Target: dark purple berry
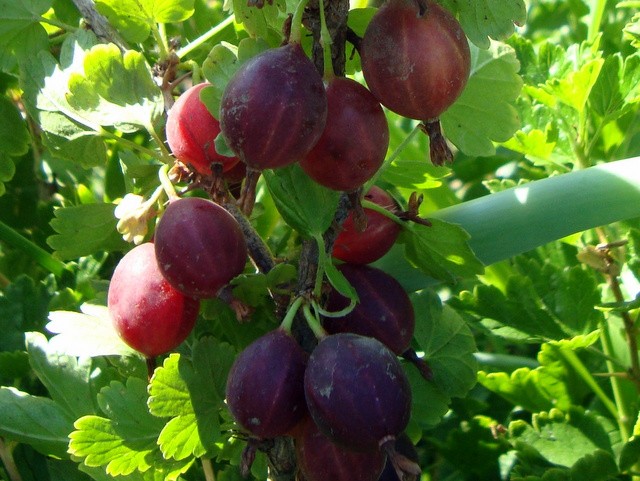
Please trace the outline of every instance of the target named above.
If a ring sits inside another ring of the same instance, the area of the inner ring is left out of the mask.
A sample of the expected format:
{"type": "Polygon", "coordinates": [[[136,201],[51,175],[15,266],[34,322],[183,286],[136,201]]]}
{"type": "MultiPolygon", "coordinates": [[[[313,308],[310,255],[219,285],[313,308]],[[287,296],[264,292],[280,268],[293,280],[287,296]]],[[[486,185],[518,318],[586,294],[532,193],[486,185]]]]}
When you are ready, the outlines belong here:
{"type": "Polygon", "coordinates": [[[327,111],[327,99],[322,78],[299,44],[288,44],[281,47],[268,50],[247,61],[236,73],[227,85],[221,99],[220,124],[222,132],[229,146],[247,166],[255,170],[260,170],[285,166],[302,159],[317,142],[325,126],[327,111]]]}
{"type": "Polygon", "coordinates": [[[170,284],[185,294],[199,298],[215,297],[220,289],[243,271],[247,258],[247,248],[244,236],[238,222],[222,207],[207,199],[193,197],[179,199],[171,202],[167,208],[157,226],[154,240],[156,257],[161,271],[170,284]]]}
{"type": "Polygon", "coordinates": [[[321,431],[334,442],[353,449],[366,450],[373,449],[393,439],[404,430],[409,420],[411,407],[411,393],[408,380],[395,354],[379,341],[373,338],[350,333],[340,333],[325,337],[312,352],[304,377],[305,393],[309,412],[321,431]]]}
{"type": "Polygon", "coordinates": [[[235,360],[230,370],[226,387],[226,399],[230,410],[237,423],[254,436],[262,439],[284,435],[300,421],[306,413],[304,390],[303,386],[305,369],[308,357],[293,337],[282,329],[277,329],[260,337],[244,349],[235,360]]]}
{"type": "Polygon", "coordinates": [[[385,461],[385,454],[377,448],[364,452],[349,450],[336,444],[321,433],[312,419],[307,418],[296,441],[296,448],[298,465],[306,481],[376,481],[381,474],[385,461]]]}
{"type": "MultiPolygon", "coordinates": [[[[414,310],[410,299],[398,281],[390,275],[379,269],[367,265],[343,264],[337,267],[358,293],[359,302],[351,312],[341,317],[327,317],[323,319],[323,326],[329,333],[350,332],[375,338],[382,342],[397,355],[403,354],[410,346],[414,331],[415,323],[414,310]]],[[[338,311],[348,306],[349,300],[333,289],[329,295],[326,307],[328,311],[338,311]]]]}

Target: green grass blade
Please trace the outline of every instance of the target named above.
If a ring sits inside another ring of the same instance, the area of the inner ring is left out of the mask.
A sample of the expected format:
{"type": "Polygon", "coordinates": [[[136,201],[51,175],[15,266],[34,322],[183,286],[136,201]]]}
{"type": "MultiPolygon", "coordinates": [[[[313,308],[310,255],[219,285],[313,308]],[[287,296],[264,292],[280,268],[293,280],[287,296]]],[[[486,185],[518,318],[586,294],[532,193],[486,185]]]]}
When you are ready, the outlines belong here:
{"type": "Polygon", "coordinates": [[[623,220],[640,217],[640,157],[635,157],[528,183],[514,188],[449,207],[427,215],[462,226],[471,236],[469,243],[479,259],[487,265],[506,259],[577,232],[623,220]]]}

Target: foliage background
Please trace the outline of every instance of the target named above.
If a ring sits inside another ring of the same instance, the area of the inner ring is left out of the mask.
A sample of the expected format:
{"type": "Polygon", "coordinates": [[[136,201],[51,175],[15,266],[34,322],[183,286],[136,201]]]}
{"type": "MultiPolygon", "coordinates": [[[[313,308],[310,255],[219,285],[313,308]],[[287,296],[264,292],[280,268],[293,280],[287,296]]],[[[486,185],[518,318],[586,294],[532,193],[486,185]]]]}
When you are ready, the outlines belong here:
{"type": "MultiPolygon", "coordinates": [[[[415,133],[415,123],[387,112],[392,134],[388,162],[376,180],[405,205],[412,191],[424,195],[420,213],[434,221],[434,228],[405,227],[400,243],[376,265],[395,275],[411,293],[418,316],[415,345],[437,372],[434,382],[426,383],[408,366],[414,393],[413,417],[407,433],[417,446],[425,480],[584,480],[640,478],[640,367],[637,343],[640,283],[640,160],[640,54],[640,1],[561,0],[443,2],[457,14],[472,44],[473,68],[467,91],[442,118],[443,128],[457,151],[453,166],[435,168],[426,160],[427,139],[415,133]]],[[[164,98],[153,69],[169,58],[173,38],[178,38],[179,71],[214,83],[206,102],[214,112],[223,87],[241,62],[280,41],[280,26],[295,4],[281,0],[258,11],[239,1],[167,0],[98,0],[95,7],[109,20],[107,43],[85,28],[83,2],[66,0],[0,0],[0,115],[0,385],[0,480],[161,480],[237,479],[242,440],[229,434],[234,427],[223,403],[225,375],[236,352],[278,323],[266,290],[294,278],[301,245],[327,227],[317,215],[318,198],[328,206],[338,198],[313,186],[294,168],[264,176],[251,223],[276,256],[290,260],[267,274],[248,272],[235,281],[235,294],[256,309],[252,323],[238,326],[232,311],[217,299],[205,302],[195,332],[179,350],[165,358],[147,386],[145,364],[112,334],[105,306],[109,275],[130,246],[116,229],[115,207],[127,193],[149,197],[157,186],[160,165],[173,162],[163,142],[164,98]]],[[[374,8],[358,2],[352,4],[348,24],[361,35],[374,8]]],[[[267,459],[260,455],[251,474],[265,480],[267,459]]],[[[358,55],[347,61],[347,72],[360,80],[358,55]]]]}

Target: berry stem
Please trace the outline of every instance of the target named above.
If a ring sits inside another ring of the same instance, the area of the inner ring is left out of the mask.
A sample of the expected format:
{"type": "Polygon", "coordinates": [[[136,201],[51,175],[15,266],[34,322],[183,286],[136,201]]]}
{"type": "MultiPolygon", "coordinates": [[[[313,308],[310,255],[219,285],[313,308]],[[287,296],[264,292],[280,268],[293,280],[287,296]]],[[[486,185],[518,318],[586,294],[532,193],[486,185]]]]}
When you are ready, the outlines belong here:
{"type": "Polygon", "coordinates": [[[234,15],[230,15],[220,23],[210,29],[206,32],[183,47],[176,51],[176,55],[181,59],[200,46],[221,32],[230,25],[232,25],[235,19],[234,15]]]}
{"type": "Polygon", "coordinates": [[[316,337],[317,339],[321,340],[327,336],[327,333],[322,326],[318,317],[317,313],[312,312],[309,304],[303,304],[303,312],[308,325],[316,337]]]}
{"type": "Polygon", "coordinates": [[[453,155],[442,133],[440,121],[436,118],[424,122],[420,124],[421,129],[428,135],[430,142],[430,159],[433,164],[440,167],[446,163],[451,163],[453,160],[453,155]]]}
{"type": "Polygon", "coordinates": [[[300,0],[297,6],[291,22],[291,32],[289,38],[289,43],[294,44],[300,44],[301,42],[302,18],[306,7],[308,3],[308,0],[300,0]]]}
{"type": "Polygon", "coordinates": [[[288,333],[292,333],[291,332],[292,325],[296,315],[302,305],[304,301],[304,297],[297,297],[293,302],[289,308],[280,326],[280,327],[288,333]]]}
{"type": "Polygon", "coordinates": [[[153,376],[155,369],[157,365],[157,361],[156,357],[146,357],[145,360],[147,369],[148,381],[150,382],[153,376]]]}
{"type": "Polygon", "coordinates": [[[160,182],[162,187],[168,196],[170,201],[178,199],[179,197],[172,182],[168,177],[169,165],[165,164],[160,168],[158,173],[160,182]]]}
{"type": "Polygon", "coordinates": [[[315,310],[321,315],[325,317],[329,317],[333,318],[342,317],[350,313],[355,307],[357,303],[355,299],[350,299],[350,304],[346,307],[338,311],[328,311],[321,307],[316,301],[312,301],[312,305],[315,310]]]}
{"type": "Polygon", "coordinates": [[[386,158],[382,166],[378,170],[374,176],[363,186],[363,191],[367,192],[372,185],[374,185],[377,180],[384,171],[391,163],[397,159],[402,152],[410,143],[417,134],[418,132],[422,131],[421,124],[419,124],[414,127],[412,131],[408,133],[407,137],[401,142],[391,154],[390,156],[386,158]]]}
{"type": "Polygon", "coordinates": [[[313,293],[315,298],[319,298],[321,294],[325,271],[325,266],[327,262],[332,262],[326,251],[326,248],[323,236],[321,235],[314,236],[316,241],[318,250],[318,258],[317,267],[314,286],[313,293]]]}
{"type": "Polygon", "coordinates": [[[333,67],[331,47],[332,43],[332,38],[327,26],[325,15],[324,0],[319,0],[319,7],[321,27],[320,36],[320,42],[323,52],[323,76],[326,83],[335,77],[335,73],[333,67]]]}
{"type": "Polygon", "coordinates": [[[221,204],[237,221],[245,237],[250,257],[256,267],[260,272],[265,274],[272,270],[275,264],[272,254],[267,246],[237,205],[231,201],[221,204]]]}

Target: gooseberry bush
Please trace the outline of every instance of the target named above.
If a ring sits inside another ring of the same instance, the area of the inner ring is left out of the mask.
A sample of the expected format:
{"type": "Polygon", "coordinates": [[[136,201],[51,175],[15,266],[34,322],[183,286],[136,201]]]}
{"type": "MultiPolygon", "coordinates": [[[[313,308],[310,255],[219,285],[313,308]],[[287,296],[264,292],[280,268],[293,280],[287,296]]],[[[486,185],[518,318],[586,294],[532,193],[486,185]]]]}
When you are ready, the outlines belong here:
{"type": "Polygon", "coordinates": [[[0,358],[0,481],[6,481],[423,480],[640,480],[640,19],[637,1],[413,0],[228,0],[0,0],[0,358]]]}

